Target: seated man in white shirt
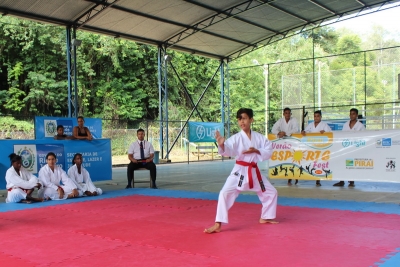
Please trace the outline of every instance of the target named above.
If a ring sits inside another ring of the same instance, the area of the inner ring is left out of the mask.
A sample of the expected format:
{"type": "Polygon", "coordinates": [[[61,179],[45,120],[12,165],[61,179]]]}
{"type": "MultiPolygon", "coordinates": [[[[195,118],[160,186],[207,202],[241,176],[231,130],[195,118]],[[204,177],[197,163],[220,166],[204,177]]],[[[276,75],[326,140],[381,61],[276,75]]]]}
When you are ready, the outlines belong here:
{"type": "MultiPolygon", "coordinates": [[[[350,120],[346,122],[343,126],[342,131],[361,131],[365,130],[365,126],[358,120],[358,109],[354,108],[350,109],[350,120]]],[[[344,186],[344,181],[340,181],[340,182],[334,184],[333,186],[344,186]]],[[[354,181],[349,181],[349,187],[353,187],[355,186],[354,181]]]]}
{"type": "MultiPolygon", "coordinates": [[[[287,136],[291,136],[294,133],[299,132],[299,124],[296,118],[292,118],[291,115],[291,109],[287,107],[286,107],[283,112],[283,118],[280,119],[274,124],[271,132],[277,136],[278,138],[282,138],[287,136]]],[[[291,182],[292,179],[288,179],[288,185],[292,185],[291,182]]],[[[297,178],[295,184],[299,183],[298,182],[298,179],[297,178]]]]}
{"type": "MultiPolygon", "coordinates": [[[[322,121],[322,114],[321,110],[318,110],[314,112],[314,122],[312,122],[306,127],[304,131],[301,132],[305,137],[306,133],[321,133],[330,132],[332,131],[328,124],[322,121]]],[[[316,186],[321,186],[320,180],[316,180],[316,186]]]]}
{"type": "Polygon", "coordinates": [[[137,134],[138,140],[131,144],[128,150],[128,157],[130,161],[127,170],[128,186],[127,184],[126,189],[134,187],[134,170],[141,168],[145,168],[150,170],[150,174],[152,182],[151,183],[151,188],[157,189],[156,182],[156,166],[153,161],[154,155],[154,149],[151,143],[145,140],[144,141],[145,133],[143,129],[138,129],[137,134]]]}

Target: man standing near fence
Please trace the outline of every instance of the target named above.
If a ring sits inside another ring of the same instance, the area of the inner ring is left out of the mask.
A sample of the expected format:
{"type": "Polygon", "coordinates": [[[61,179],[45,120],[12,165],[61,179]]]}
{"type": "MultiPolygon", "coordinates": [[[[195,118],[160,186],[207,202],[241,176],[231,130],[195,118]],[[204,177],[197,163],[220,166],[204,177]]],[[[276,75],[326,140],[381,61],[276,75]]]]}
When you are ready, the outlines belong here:
{"type": "MultiPolygon", "coordinates": [[[[290,116],[292,115],[290,107],[286,107],[283,112],[283,118],[280,119],[274,124],[271,132],[277,136],[277,138],[282,138],[290,136],[294,133],[296,133],[300,132],[299,128],[299,124],[296,118],[290,116]]],[[[292,179],[288,179],[288,185],[292,185],[291,180],[292,182],[292,179]]],[[[297,186],[298,180],[298,179],[296,179],[295,183],[297,186]]]]}
{"type": "MultiPolygon", "coordinates": [[[[365,130],[365,126],[358,120],[358,109],[354,108],[350,109],[350,116],[349,114],[350,120],[346,122],[343,126],[342,131],[363,131],[365,130]]],[[[343,186],[345,185],[345,181],[341,181],[336,183],[332,186],[343,186]]],[[[355,187],[355,185],[354,181],[349,181],[349,187],[355,187]]]]}
{"type": "Polygon", "coordinates": [[[156,166],[153,161],[154,155],[154,149],[151,143],[145,140],[144,139],[145,135],[145,131],[142,129],[138,129],[137,134],[138,140],[131,144],[128,150],[128,157],[130,161],[127,170],[128,186],[127,184],[126,189],[134,187],[134,171],[140,168],[145,168],[150,170],[150,174],[152,182],[151,183],[151,188],[157,189],[156,182],[156,166]]]}

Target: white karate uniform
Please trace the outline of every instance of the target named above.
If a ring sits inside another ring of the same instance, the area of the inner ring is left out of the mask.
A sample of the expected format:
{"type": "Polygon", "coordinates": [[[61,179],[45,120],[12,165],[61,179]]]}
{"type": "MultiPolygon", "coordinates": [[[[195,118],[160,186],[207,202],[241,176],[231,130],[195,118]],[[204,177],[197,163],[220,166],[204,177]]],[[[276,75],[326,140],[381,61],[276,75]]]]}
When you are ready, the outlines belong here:
{"type": "Polygon", "coordinates": [[[323,130],[326,132],[330,132],[332,131],[328,124],[323,121],[319,121],[321,122],[319,123],[316,128],[314,122],[312,122],[306,127],[304,131],[310,133],[318,133],[323,130]]]}
{"type": "Polygon", "coordinates": [[[79,192],[81,190],[84,195],[85,191],[96,192],[97,192],[98,196],[102,194],[102,189],[98,188],[97,189],[91,180],[89,172],[82,166],[81,167],[81,173],[78,172],[78,168],[75,164],[69,168],[68,171],[68,175],[78,188],[79,192]]]}
{"type": "MultiPolygon", "coordinates": [[[[46,163],[40,170],[38,175],[41,182],[42,182],[43,186],[38,192],[38,197],[45,198],[49,197],[53,200],[60,200],[59,195],[57,191],[59,186],[64,190],[64,197],[61,199],[66,199],[70,193],[71,194],[73,189],[78,189],[74,182],[70,179],[65,171],[61,168],[57,166],[54,167],[54,173],[46,163]]],[[[79,193],[80,197],[82,194],[80,191],[79,193]]]]}
{"type": "Polygon", "coordinates": [[[33,175],[33,174],[26,170],[22,166],[20,169],[20,175],[16,172],[13,166],[12,166],[7,170],[5,179],[7,184],[6,185],[7,190],[12,190],[7,193],[6,203],[16,203],[22,200],[26,199],[27,193],[23,189],[27,190],[32,189],[36,186],[39,182],[38,178],[33,175]]]}
{"type": "Polygon", "coordinates": [[[365,130],[365,126],[359,121],[357,119],[357,121],[353,127],[354,128],[350,128],[350,120],[346,122],[343,126],[342,131],[361,131],[365,130]]]}
{"type": "MultiPolygon", "coordinates": [[[[276,217],[277,197],[277,191],[269,182],[264,175],[261,175],[266,191],[262,192],[260,184],[258,180],[255,168],[252,168],[253,186],[251,190],[249,186],[248,167],[237,164],[236,163],[219,194],[216,218],[216,222],[228,223],[228,211],[233,205],[235,200],[241,191],[251,191],[256,192],[262,204],[261,217],[263,219],[273,219],[276,217]],[[241,186],[239,186],[240,176],[243,176],[243,180],[241,186]]],[[[218,147],[219,154],[226,156],[236,156],[236,160],[250,163],[253,162],[257,163],[266,160],[270,158],[273,152],[271,143],[266,137],[259,133],[251,131],[251,140],[247,137],[246,132],[242,131],[225,140],[224,149],[218,147]],[[261,155],[256,153],[244,154],[242,152],[247,151],[250,147],[254,147],[260,151],[261,155]]]]}
{"type": "Polygon", "coordinates": [[[282,131],[286,133],[286,136],[290,136],[294,133],[300,132],[299,131],[299,124],[296,118],[290,118],[290,119],[287,123],[285,119],[286,118],[281,118],[274,124],[272,129],[271,132],[276,135],[280,132],[282,132],[282,131]]]}

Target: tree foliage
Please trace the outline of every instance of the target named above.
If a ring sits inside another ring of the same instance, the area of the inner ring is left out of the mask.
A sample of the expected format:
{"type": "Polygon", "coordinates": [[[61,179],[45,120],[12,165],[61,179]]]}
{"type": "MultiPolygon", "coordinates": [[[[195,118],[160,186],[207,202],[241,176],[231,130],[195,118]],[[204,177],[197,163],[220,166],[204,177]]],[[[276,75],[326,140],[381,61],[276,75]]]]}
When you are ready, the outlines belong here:
{"type": "MultiPolygon", "coordinates": [[[[333,106],[384,101],[394,83],[392,74],[400,72],[395,59],[400,57],[400,49],[360,52],[364,49],[370,49],[399,46],[399,42],[380,26],[372,28],[368,36],[361,36],[348,30],[338,31],[331,27],[317,28],[271,44],[229,63],[230,110],[232,114],[241,107],[251,107],[256,111],[255,122],[263,122],[267,108],[272,123],[281,116],[281,107],[288,106],[299,109],[303,105],[317,107],[319,95],[324,106],[333,106]],[[315,62],[313,56],[319,58],[315,62]],[[268,97],[265,96],[267,86],[268,97]]],[[[157,70],[157,48],[113,37],[78,31],[77,36],[83,43],[77,48],[78,94],[79,113],[84,116],[129,120],[143,119],[157,120],[159,116],[159,94],[157,70]]],[[[5,16],[0,18],[0,113],[22,116],[43,115],[67,116],[68,112],[68,92],[66,54],[66,32],[65,28],[5,16]]],[[[170,50],[173,60],[168,67],[168,103],[170,120],[184,120],[193,112],[191,120],[221,121],[221,102],[219,61],[170,50]],[[208,89],[200,101],[201,96],[208,85],[208,89]],[[192,108],[198,103],[197,111],[192,108]]]]}

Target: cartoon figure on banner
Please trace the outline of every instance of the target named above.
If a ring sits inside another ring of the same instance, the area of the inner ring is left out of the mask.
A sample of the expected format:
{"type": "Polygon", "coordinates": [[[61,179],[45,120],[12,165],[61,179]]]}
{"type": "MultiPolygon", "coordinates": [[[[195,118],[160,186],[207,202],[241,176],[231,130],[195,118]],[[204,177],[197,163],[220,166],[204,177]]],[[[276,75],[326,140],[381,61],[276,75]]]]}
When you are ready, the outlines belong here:
{"type": "Polygon", "coordinates": [[[395,161],[391,160],[388,162],[387,161],[386,168],[389,169],[395,169],[395,161]]]}
{"type": "Polygon", "coordinates": [[[302,164],[299,168],[300,173],[299,171],[299,176],[300,178],[303,173],[304,167],[303,169],[302,164]]]}

